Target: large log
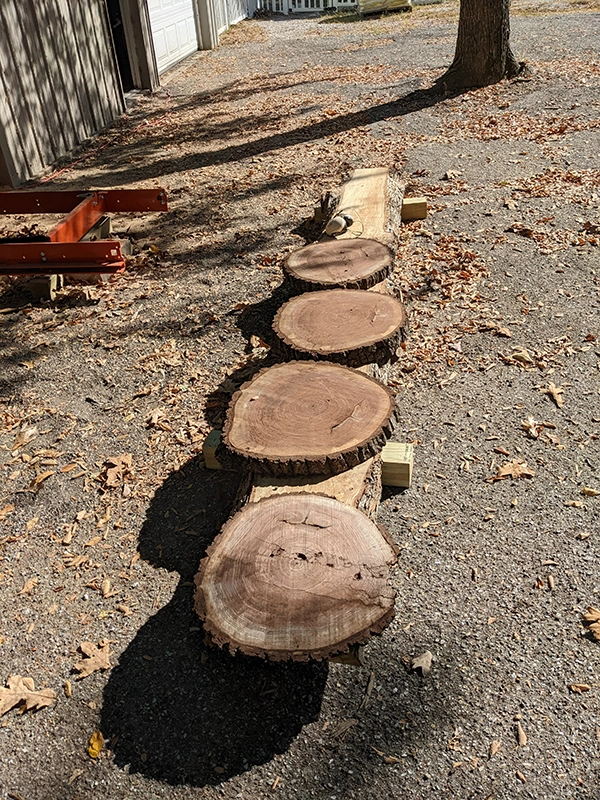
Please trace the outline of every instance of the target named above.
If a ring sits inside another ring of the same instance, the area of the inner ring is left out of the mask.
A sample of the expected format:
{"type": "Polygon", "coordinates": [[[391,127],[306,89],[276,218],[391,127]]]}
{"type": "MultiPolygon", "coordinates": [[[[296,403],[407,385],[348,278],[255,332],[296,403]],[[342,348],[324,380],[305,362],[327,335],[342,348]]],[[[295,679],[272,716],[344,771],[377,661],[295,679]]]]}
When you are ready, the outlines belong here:
{"type": "Polygon", "coordinates": [[[366,641],[371,634],[381,632],[394,616],[394,592],[388,584],[390,565],[395,562],[396,551],[386,534],[363,513],[329,497],[306,494],[287,494],[248,504],[226,523],[203,559],[196,577],[196,610],[216,643],[247,654],[267,657],[273,660],[323,658],[348,650],[349,645],[366,641]]]}
{"type": "Polygon", "coordinates": [[[279,350],[284,357],[295,359],[322,359],[355,367],[371,363],[381,364],[395,359],[396,351],[401,343],[406,325],[406,313],[402,303],[390,295],[360,290],[335,289],[325,291],[304,293],[291,299],[280,308],[274,319],[273,328],[278,337],[279,350]]]}
{"type": "Polygon", "coordinates": [[[356,238],[354,239],[330,240],[314,243],[291,253],[285,263],[285,271],[294,288],[300,291],[308,291],[331,288],[368,289],[383,281],[390,273],[393,261],[392,253],[385,245],[375,240],[356,238]]]}
{"type": "Polygon", "coordinates": [[[392,392],[376,380],[356,370],[327,362],[294,361],[275,365],[262,371],[235,393],[229,407],[223,434],[223,442],[228,452],[243,461],[256,472],[274,475],[332,475],[353,467],[379,453],[392,433],[396,415],[396,406],[392,392]]]}

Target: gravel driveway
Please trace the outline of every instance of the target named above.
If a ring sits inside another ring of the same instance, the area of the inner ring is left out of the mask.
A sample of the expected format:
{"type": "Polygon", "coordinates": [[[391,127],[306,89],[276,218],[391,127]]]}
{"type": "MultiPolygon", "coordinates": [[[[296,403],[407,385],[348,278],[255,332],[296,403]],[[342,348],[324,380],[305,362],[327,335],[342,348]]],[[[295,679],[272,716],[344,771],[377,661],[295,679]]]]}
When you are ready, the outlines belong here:
{"type": "Polygon", "coordinates": [[[134,98],[129,115],[97,140],[82,160],[55,174],[52,188],[165,186],[171,212],[114,219],[116,232],[133,237],[136,249],[127,273],[104,286],[68,286],[54,303],[33,303],[21,286],[4,284],[0,300],[0,663],[2,680],[17,673],[57,692],[55,705],[21,715],[12,710],[0,720],[0,798],[15,800],[191,800],[221,798],[453,799],[600,798],[600,645],[582,628],[581,613],[600,604],[600,261],[600,12],[596,3],[548,3],[540,10],[514,3],[513,47],[533,72],[525,79],[435,101],[423,93],[453,57],[456,3],[420,6],[412,13],[371,20],[274,18],[240,23],[214,52],[200,52],[166,74],[161,93],[134,98]],[[430,216],[398,229],[395,283],[410,310],[411,336],[391,378],[403,419],[395,438],[416,443],[413,483],[408,491],[385,489],[379,517],[401,549],[393,580],[398,592],[395,622],[365,649],[365,668],[319,663],[271,664],[210,648],[192,608],[192,576],[231,505],[239,476],[205,469],[201,445],[238,378],[265,354],[261,341],[276,303],[282,258],[304,243],[302,226],[323,191],[336,188],[352,168],[389,165],[407,184],[407,193],[428,196],[430,216]],[[73,671],[81,642],[108,643],[111,667],[80,679],[73,671]],[[427,678],[410,672],[410,658],[430,650],[435,660],[427,678]],[[105,745],[96,759],[87,754],[93,732],[102,731],[105,745]]]}

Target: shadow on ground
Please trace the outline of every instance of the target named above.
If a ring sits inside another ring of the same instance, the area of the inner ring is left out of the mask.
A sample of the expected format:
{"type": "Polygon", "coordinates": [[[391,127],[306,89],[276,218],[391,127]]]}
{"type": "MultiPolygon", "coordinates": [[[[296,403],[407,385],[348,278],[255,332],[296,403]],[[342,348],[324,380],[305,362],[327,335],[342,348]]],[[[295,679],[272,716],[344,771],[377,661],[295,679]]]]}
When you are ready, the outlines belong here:
{"type": "Polygon", "coordinates": [[[179,572],[181,580],[170,602],[144,625],[119,659],[119,665],[112,671],[104,693],[101,727],[118,766],[170,784],[215,785],[285,751],[304,725],[318,718],[328,673],[327,663],[301,663],[277,664],[241,656],[233,656],[207,644],[201,624],[193,609],[192,580],[200,561],[226,515],[236,491],[239,475],[229,472],[209,472],[195,459],[167,478],[152,500],[139,538],[140,555],[154,566],[179,572]]]}

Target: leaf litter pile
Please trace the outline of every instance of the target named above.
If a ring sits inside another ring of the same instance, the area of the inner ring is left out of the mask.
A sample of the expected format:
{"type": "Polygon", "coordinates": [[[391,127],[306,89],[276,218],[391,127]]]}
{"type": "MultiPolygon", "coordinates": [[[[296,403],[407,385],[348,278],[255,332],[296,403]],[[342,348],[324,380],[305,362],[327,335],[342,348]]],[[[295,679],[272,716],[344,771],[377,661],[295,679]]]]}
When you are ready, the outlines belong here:
{"type": "MultiPolygon", "coordinates": [[[[515,49],[533,68],[526,78],[424,104],[417,91],[431,84],[452,54],[457,6],[453,1],[373,20],[253,20],[234,27],[217,51],[197,54],[163,77],[165,90],[140,100],[78,163],[54,176],[53,188],[165,186],[171,202],[168,215],[114,218],[113,229],[135,243],[126,273],[103,285],[67,285],[54,303],[31,303],[20,282],[4,281],[0,316],[2,347],[0,423],[0,664],[0,742],[15,758],[2,778],[12,795],[44,800],[49,796],[127,798],[135,787],[170,798],[294,796],[380,797],[382,793],[417,798],[443,794],[594,798],[597,791],[600,650],[597,632],[600,407],[598,267],[600,172],[598,149],[600,68],[591,43],[597,30],[593,3],[513,3],[515,49]],[[416,445],[413,485],[407,492],[386,491],[379,516],[400,547],[397,619],[363,655],[369,671],[333,663],[324,672],[307,664],[292,672],[229,659],[209,646],[191,609],[191,580],[235,493],[235,476],[204,469],[201,445],[231,395],[269,356],[269,324],[286,254],[304,243],[303,226],[324,190],[335,191],[351,168],[388,165],[411,194],[427,196],[429,217],[397,228],[393,291],[402,295],[410,314],[410,333],[389,376],[404,420],[396,438],[416,445]],[[39,773],[29,771],[28,746],[36,742],[39,773]]],[[[8,218],[14,229],[31,229],[33,220],[8,218]]]]}

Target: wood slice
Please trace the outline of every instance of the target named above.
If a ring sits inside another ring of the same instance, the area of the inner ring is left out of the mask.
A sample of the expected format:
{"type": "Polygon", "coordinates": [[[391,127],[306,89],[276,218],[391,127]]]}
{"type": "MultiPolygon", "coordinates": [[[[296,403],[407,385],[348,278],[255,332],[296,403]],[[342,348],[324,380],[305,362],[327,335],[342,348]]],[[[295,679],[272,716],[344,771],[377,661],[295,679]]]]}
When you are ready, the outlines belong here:
{"type": "Polygon", "coordinates": [[[350,368],[328,362],[292,361],[264,369],[234,394],[228,410],[223,436],[223,441],[228,452],[246,461],[254,471],[275,475],[295,475],[336,474],[359,464],[380,452],[393,430],[396,414],[395,400],[390,390],[374,379],[350,368]]]}
{"type": "Polygon", "coordinates": [[[402,303],[390,295],[360,290],[335,289],[326,291],[310,292],[292,298],[279,309],[273,324],[273,329],[279,338],[280,348],[284,357],[302,359],[325,359],[355,367],[375,362],[382,363],[393,359],[402,339],[406,325],[406,314],[402,303]]]}
{"type": "Polygon", "coordinates": [[[390,273],[393,260],[391,251],[380,242],[368,239],[356,238],[350,239],[322,241],[307,246],[290,254],[285,263],[285,271],[295,287],[303,291],[327,288],[367,289],[384,280],[390,273]]]}
{"type": "Polygon", "coordinates": [[[361,512],[329,497],[305,494],[292,494],[269,498],[247,505],[227,522],[202,561],[196,578],[195,608],[217,644],[252,655],[267,657],[275,660],[321,658],[347,650],[350,644],[364,641],[373,633],[381,632],[394,616],[394,592],[388,584],[389,566],[395,562],[396,552],[386,535],[361,512]]]}

